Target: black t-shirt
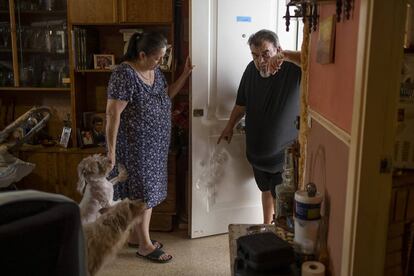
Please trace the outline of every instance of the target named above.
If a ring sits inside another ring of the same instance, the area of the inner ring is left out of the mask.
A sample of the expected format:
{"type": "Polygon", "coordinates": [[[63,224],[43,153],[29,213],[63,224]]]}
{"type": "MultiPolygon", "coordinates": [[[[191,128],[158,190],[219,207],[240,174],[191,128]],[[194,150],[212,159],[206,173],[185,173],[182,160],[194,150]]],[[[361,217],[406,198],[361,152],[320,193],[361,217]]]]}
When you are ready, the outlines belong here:
{"type": "Polygon", "coordinates": [[[296,117],[299,116],[301,68],[293,63],[284,61],[280,69],[276,74],[266,78],[261,77],[252,60],[248,65],[242,77],[237,94],[236,104],[246,108],[246,153],[248,161],[256,168],[263,171],[274,173],[281,171],[282,169],[284,157],[284,148],[296,138],[298,134],[295,124],[296,117]]]}

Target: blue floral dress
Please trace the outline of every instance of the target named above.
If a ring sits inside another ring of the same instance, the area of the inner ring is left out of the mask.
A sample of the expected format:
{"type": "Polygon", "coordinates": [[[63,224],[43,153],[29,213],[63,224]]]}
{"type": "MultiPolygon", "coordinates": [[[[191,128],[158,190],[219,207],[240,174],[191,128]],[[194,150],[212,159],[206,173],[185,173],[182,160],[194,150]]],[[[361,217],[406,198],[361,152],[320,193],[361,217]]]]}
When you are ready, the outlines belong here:
{"type": "MultiPolygon", "coordinates": [[[[167,83],[165,77],[159,68],[155,69],[154,82],[152,86],[145,83],[139,78],[136,71],[128,64],[122,63],[112,72],[108,86],[108,99],[115,99],[129,102],[121,114],[120,124],[118,132],[116,148],[116,163],[125,165],[128,175],[128,179],[114,187],[114,199],[142,199],[147,204],[148,208],[152,208],[159,204],[167,197],[167,165],[171,128],[171,101],[167,93],[167,83]]],[[[117,174],[116,165],[113,174],[117,174]]]]}

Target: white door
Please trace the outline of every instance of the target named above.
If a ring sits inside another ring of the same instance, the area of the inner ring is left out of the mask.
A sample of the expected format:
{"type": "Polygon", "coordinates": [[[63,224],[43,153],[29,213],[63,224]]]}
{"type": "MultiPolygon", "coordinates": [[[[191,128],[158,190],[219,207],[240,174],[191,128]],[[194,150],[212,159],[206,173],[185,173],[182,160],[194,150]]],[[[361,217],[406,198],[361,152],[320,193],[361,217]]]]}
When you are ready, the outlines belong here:
{"type": "Polygon", "coordinates": [[[247,41],[251,34],[263,28],[276,30],[276,22],[277,0],[192,0],[191,5],[191,55],[193,63],[196,67],[192,73],[191,94],[191,106],[192,110],[191,129],[191,223],[190,234],[192,238],[228,232],[228,223],[263,223],[260,191],[254,181],[251,167],[246,160],[245,153],[245,135],[236,131],[230,145],[224,142],[217,146],[216,142],[228,119],[235,102],[237,90],[243,71],[251,60],[251,56],[247,41]]]}

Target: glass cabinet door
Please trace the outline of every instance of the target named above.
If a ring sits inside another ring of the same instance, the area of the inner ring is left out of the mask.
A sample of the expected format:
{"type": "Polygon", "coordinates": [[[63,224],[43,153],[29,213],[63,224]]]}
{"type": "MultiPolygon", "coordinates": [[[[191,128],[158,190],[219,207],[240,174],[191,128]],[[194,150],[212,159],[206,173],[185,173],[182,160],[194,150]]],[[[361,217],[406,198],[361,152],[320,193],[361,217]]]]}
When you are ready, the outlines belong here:
{"type": "Polygon", "coordinates": [[[0,0],[0,87],[10,87],[14,86],[13,64],[12,55],[11,30],[10,25],[9,0],[0,0]]]}
{"type": "Polygon", "coordinates": [[[17,56],[18,56],[20,87],[46,87],[55,88],[68,86],[66,79],[69,77],[67,26],[66,0],[15,0],[15,12],[17,47],[17,56]]]}

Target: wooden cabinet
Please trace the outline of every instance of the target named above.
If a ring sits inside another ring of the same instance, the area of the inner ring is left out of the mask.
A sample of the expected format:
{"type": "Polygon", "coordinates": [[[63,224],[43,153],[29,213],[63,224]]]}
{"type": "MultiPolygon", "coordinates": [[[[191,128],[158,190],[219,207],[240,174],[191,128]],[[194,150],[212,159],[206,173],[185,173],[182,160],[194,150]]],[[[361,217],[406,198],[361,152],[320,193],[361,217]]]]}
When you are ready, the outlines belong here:
{"type": "Polygon", "coordinates": [[[47,192],[62,194],[78,202],[80,201],[81,196],[76,189],[78,179],[77,170],[77,166],[82,159],[98,151],[91,149],[91,151],[71,149],[55,148],[30,148],[28,149],[24,149],[19,152],[19,158],[25,161],[33,163],[36,165],[35,170],[16,185],[20,189],[34,189],[47,192]]]}
{"type": "Polygon", "coordinates": [[[150,1],[146,0],[120,0],[120,22],[123,23],[146,22],[149,23],[171,23],[173,20],[173,1],[169,0],[154,0],[150,1]]]}
{"type": "Polygon", "coordinates": [[[126,23],[171,23],[173,20],[173,0],[69,0],[69,15],[70,21],[74,24],[103,24],[126,23]]]}
{"type": "MultiPolygon", "coordinates": [[[[174,31],[173,0],[59,0],[47,1],[11,0],[9,1],[0,1],[0,119],[0,130],[35,105],[46,105],[52,107],[52,117],[48,124],[48,138],[58,142],[64,125],[69,125],[72,129],[70,146],[78,147],[78,130],[85,129],[83,117],[85,112],[105,113],[106,95],[106,87],[111,71],[110,69],[96,69],[94,62],[95,55],[111,55],[114,59],[115,64],[119,64],[123,56],[128,34],[124,31],[155,31],[163,33],[169,44],[174,45],[174,31]]],[[[174,78],[174,60],[166,71],[166,78],[170,83],[174,78]]],[[[169,56],[174,57],[173,53],[169,56]]]]}
{"type": "Polygon", "coordinates": [[[112,23],[118,23],[118,0],[68,0],[68,8],[69,20],[73,23],[85,24],[112,23]]]}

